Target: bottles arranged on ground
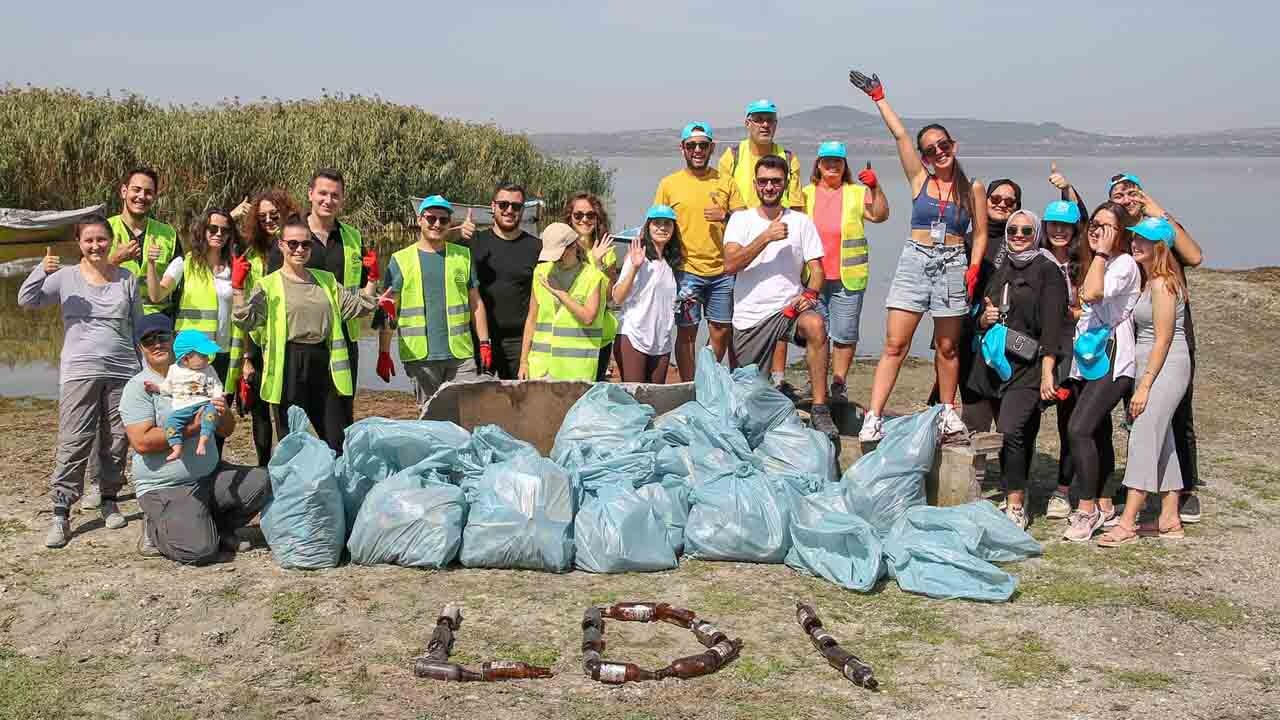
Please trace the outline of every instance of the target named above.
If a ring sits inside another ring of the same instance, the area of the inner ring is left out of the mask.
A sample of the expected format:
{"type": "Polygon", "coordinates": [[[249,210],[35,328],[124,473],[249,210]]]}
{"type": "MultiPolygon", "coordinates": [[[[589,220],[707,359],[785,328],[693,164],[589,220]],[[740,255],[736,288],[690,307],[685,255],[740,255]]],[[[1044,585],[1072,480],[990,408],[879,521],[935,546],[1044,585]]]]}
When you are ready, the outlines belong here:
{"type": "Polygon", "coordinates": [[[583,668],[586,676],[603,683],[614,684],[671,678],[690,679],[713,673],[738,657],[743,644],[742,640],[731,640],[713,624],[697,618],[695,612],[665,603],[641,602],[623,602],[604,607],[590,607],[584,613],[582,624],[583,634],[583,668]],[[691,630],[698,642],[708,649],[701,653],[677,659],[662,669],[655,671],[646,670],[635,664],[602,659],[605,648],[604,631],[604,618],[633,622],[665,622],[691,630]]]}
{"type": "Polygon", "coordinates": [[[490,682],[519,679],[536,679],[553,677],[551,669],[516,661],[497,660],[483,663],[479,672],[448,661],[454,642],[454,632],[460,627],[462,620],[461,609],[451,604],[445,606],[438,618],[425,654],[414,660],[414,672],[417,677],[453,682],[490,682]]]}
{"type": "Polygon", "coordinates": [[[690,628],[698,641],[704,646],[710,648],[722,642],[728,640],[728,636],[720,630],[716,626],[705,620],[696,620],[692,623],[690,628]]]}
{"type": "Polygon", "coordinates": [[[667,603],[639,602],[622,602],[601,608],[602,616],[621,621],[642,622],[664,621],[687,629],[697,614],[687,609],[675,607],[667,603]]]}
{"type": "Polygon", "coordinates": [[[481,675],[484,681],[495,681],[519,679],[536,679],[553,677],[553,674],[549,668],[531,665],[525,662],[500,660],[486,662],[481,665],[481,675]]]}
{"type": "Polygon", "coordinates": [[[605,648],[605,642],[603,637],[604,623],[600,607],[590,607],[585,611],[582,623],[583,635],[583,641],[582,645],[584,674],[589,677],[593,675],[593,667],[599,664],[605,648]]]}
{"type": "Polygon", "coordinates": [[[726,640],[712,646],[705,652],[695,655],[679,658],[655,674],[660,678],[674,677],[684,679],[691,679],[713,673],[737,657],[743,644],[741,640],[726,640]]]}
{"type": "Polygon", "coordinates": [[[454,641],[454,633],[458,628],[462,621],[460,609],[452,605],[446,605],[437,619],[437,623],[427,647],[426,657],[440,661],[447,660],[451,652],[454,641]]]}
{"type": "Polygon", "coordinates": [[[445,681],[480,681],[484,679],[481,674],[467,669],[457,664],[444,661],[438,661],[425,657],[416,659],[414,666],[414,672],[417,677],[445,681]]]}
{"type": "Polygon", "coordinates": [[[594,680],[607,684],[621,684],[627,682],[633,682],[655,680],[661,679],[657,673],[643,669],[632,663],[622,663],[607,661],[602,661],[591,664],[589,676],[594,680]]]}
{"type": "Polygon", "coordinates": [[[839,670],[844,677],[858,686],[873,690],[878,689],[878,682],[874,677],[872,668],[854,655],[841,648],[837,640],[825,630],[815,609],[810,605],[798,602],[796,612],[797,622],[809,637],[811,642],[831,666],[839,670]]]}

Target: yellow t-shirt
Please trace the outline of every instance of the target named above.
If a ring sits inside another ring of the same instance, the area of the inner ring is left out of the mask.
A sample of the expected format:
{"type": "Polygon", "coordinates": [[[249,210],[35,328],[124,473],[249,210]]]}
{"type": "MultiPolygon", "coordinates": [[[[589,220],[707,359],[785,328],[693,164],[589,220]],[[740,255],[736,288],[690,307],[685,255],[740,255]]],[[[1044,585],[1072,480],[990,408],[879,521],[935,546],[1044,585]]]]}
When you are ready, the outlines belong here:
{"type": "MultiPolygon", "coordinates": [[[[721,174],[727,176],[732,175],[747,208],[755,208],[761,205],[754,183],[754,167],[760,156],[754,155],[750,142],[743,141],[738,145],[739,155],[736,174],[734,170],[733,148],[726,149],[719,161],[717,167],[721,174]]],[[[805,203],[801,190],[799,158],[792,152],[790,160],[790,168],[787,194],[784,203],[787,207],[802,211],[805,203]]],[[[781,157],[786,157],[785,148],[774,142],[772,153],[781,157]]]]}
{"type": "Polygon", "coordinates": [[[671,206],[676,214],[684,256],[683,270],[704,277],[715,277],[724,273],[723,235],[725,223],[711,223],[703,215],[704,210],[712,205],[712,194],[716,197],[716,204],[729,210],[742,210],[746,206],[736,185],[727,174],[710,167],[701,179],[685,168],[662,178],[656,190],[653,203],[671,206]]]}

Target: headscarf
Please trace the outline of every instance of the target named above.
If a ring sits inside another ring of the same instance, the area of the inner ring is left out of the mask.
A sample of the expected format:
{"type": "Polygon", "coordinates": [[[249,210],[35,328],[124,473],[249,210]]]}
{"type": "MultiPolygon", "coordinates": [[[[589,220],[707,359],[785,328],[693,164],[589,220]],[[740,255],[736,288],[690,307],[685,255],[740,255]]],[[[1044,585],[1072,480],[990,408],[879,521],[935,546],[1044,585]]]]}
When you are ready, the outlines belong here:
{"type": "Polygon", "coordinates": [[[1006,225],[1005,247],[1007,260],[1020,269],[1025,267],[1037,256],[1043,254],[1053,259],[1052,254],[1042,248],[1043,238],[1043,227],[1038,215],[1028,210],[1023,209],[1015,211],[1011,214],[1006,225]],[[1009,238],[1007,234],[1007,228],[1014,225],[1014,220],[1019,216],[1025,216],[1035,229],[1031,247],[1021,252],[1015,252],[1009,245],[1009,238]]]}

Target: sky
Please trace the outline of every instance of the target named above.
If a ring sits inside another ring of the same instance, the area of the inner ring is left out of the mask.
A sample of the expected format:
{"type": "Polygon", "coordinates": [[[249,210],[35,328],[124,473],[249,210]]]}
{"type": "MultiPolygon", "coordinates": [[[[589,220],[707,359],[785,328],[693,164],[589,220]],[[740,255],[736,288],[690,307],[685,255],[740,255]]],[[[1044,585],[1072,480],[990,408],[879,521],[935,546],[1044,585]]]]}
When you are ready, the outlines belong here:
{"type": "Polygon", "coordinates": [[[392,1],[150,2],[107,3],[74,1],[9,3],[0,44],[0,84],[54,86],[97,92],[134,92],[163,103],[315,97],[326,91],[378,96],[452,117],[528,132],[570,132],[677,127],[691,119],[737,124],[747,101],[769,96],[785,114],[835,103],[873,112],[873,104],[846,82],[850,66],[879,74],[895,109],[909,117],[971,117],[991,120],[1054,121],[1076,129],[1121,134],[1152,134],[1280,125],[1280,4],[1268,2],[1190,2],[1179,0],[1123,6],[1124,2],[917,2],[711,0],[560,0],[553,9],[536,3],[474,0],[458,3],[392,1]]]}

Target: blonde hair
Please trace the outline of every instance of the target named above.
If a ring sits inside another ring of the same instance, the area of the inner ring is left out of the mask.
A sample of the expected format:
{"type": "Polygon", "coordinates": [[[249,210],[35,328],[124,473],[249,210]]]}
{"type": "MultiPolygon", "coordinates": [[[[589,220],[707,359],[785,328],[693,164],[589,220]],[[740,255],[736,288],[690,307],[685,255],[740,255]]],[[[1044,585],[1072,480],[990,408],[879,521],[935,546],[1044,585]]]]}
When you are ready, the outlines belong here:
{"type": "MultiPolygon", "coordinates": [[[[1188,299],[1188,291],[1183,281],[1180,266],[1171,249],[1162,242],[1153,242],[1153,258],[1150,276],[1145,278],[1148,285],[1155,277],[1163,280],[1164,287],[1172,294],[1183,299],[1184,301],[1188,299]]],[[[1143,276],[1147,274],[1146,268],[1142,268],[1143,276]]]]}

